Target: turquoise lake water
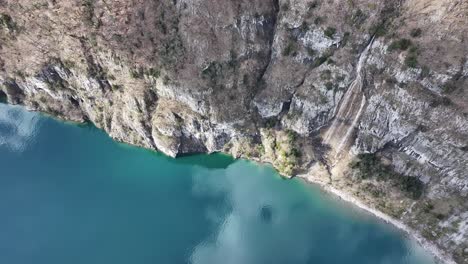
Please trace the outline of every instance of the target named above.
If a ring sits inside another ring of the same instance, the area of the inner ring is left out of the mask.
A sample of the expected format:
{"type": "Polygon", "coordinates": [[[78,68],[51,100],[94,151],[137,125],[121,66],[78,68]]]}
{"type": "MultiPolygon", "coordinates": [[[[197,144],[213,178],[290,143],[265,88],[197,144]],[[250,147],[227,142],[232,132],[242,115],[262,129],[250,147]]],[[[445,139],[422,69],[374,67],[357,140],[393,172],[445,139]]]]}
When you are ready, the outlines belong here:
{"type": "Polygon", "coordinates": [[[397,230],[369,215],[299,180],[284,180],[270,167],[242,160],[235,160],[223,155],[202,155],[173,159],[160,154],[114,142],[103,132],[93,127],[68,124],[16,107],[0,104],[0,263],[9,264],[287,264],[429,264],[433,263],[427,253],[397,230]]]}

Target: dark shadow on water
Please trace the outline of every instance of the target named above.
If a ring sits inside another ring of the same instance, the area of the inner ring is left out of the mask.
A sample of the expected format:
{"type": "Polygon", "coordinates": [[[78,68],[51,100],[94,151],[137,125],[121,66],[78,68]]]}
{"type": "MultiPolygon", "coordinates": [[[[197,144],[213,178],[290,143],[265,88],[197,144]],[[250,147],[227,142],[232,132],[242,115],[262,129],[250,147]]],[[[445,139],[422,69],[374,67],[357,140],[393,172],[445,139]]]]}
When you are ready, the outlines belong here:
{"type": "Polygon", "coordinates": [[[270,223],[272,219],[273,215],[273,211],[271,207],[269,206],[263,206],[260,210],[260,218],[263,222],[268,223],[270,223]]]}
{"type": "Polygon", "coordinates": [[[0,92],[0,103],[2,103],[6,104],[7,102],[7,96],[1,89],[0,92]]]}
{"type": "Polygon", "coordinates": [[[202,154],[184,155],[175,159],[172,159],[175,163],[182,164],[200,166],[205,168],[212,169],[224,169],[235,162],[235,159],[231,156],[219,153],[213,154],[202,154]]]}

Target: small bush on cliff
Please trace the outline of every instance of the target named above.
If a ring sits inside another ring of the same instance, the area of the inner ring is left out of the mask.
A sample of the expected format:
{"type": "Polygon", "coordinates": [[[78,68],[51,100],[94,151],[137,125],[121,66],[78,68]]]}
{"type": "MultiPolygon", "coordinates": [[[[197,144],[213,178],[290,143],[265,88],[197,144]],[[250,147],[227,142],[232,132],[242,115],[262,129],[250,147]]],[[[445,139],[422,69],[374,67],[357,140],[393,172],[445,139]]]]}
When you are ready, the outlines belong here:
{"type": "Polygon", "coordinates": [[[317,67],[328,61],[329,61],[330,64],[332,64],[333,60],[331,60],[331,58],[333,55],[333,50],[329,50],[325,52],[320,56],[314,60],[313,66],[316,67],[317,67]]]}
{"type": "Polygon", "coordinates": [[[164,85],[168,85],[170,83],[171,79],[170,80],[169,76],[165,75],[163,78],[163,83],[164,85]]]}
{"type": "Polygon", "coordinates": [[[155,68],[151,68],[146,71],[146,75],[156,78],[156,79],[160,77],[161,73],[160,70],[159,70],[155,68]]]}
{"type": "Polygon", "coordinates": [[[304,31],[304,33],[309,30],[309,26],[307,22],[306,21],[302,21],[304,22],[302,23],[300,28],[303,33],[304,31]]]}
{"type": "Polygon", "coordinates": [[[314,20],[314,24],[317,25],[319,25],[323,23],[324,22],[324,18],[319,16],[317,16],[314,20]]]}
{"type": "Polygon", "coordinates": [[[405,65],[411,68],[416,68],[418,64],[417,56],[414,54],[408,54],[405,59],[405,65]]]}
{"type": "Polygon", "coordinates": [[[134,79],[138,79],[143,78],[144,74],[143,70],[140,66],[140,68],[137,68],[130,71],[130,76],[134,79]]]}
{"type": "Polygon", "coordinates": [[[331,76],[331,71],[327,69],[325,70],[322,72],[321,72],[320,76],[322,80],[330,80],[332,75],[331,76]]]}
{"type": "Polygon", "coordinates": [[[328,92],[329,91],[330,91],[334,89],[334,86],[332,82],[327,82],[326,84],[325,82],[325,86],[328,92]]]}
{"type": "Polygon", "coordinates": [[[309,10],[317,8],[319,6],[319,2],[317,1],[313,1],[308,3],[308,8],[309,10]]]}
{"type": "Polygon", "coordinates": [[[422,30],[419,28],[415,28],[413,29],[412,29],[410,33],[411,37],[416,38],[421,36],[422,34],[422,30]]]}
{"type": "Polygon", "coordinates": [[[13,21],[13,20],[10,15],[6,14],[0,14],[0,27],[1,27],[5,28],[9,30],[13,30],[16,29],[16,25],[13,21]]]}
{"type": "Polygon", "coordinates": [[[398,50],[403,51],[408,50],[408,54],[406,56],[404,63],[407,67],[414,68],[418,67],[418,47],[413,45],[413,44],[410,40],[403,38],[398,40],[394,41],[389,45],[388,50],[391,51],[398,50]]]}
{"type": "Polygon", "coordinates": [[[313,48],[307,47],[306,50],[309,57],[314,57],[316,54],[317,53],[313,48]]]}
{"type": "Polygon", "coordinates": [[[443,93],[448,94],[449,94],[456,90],[457,87],[456,86],[454,82],[450,81],[448,82],[444,85],[443,84],[442,91],[443,93]]]}
{"type": "Polygon", "coordinates": [[[269,118],[271,119],[267,119],[265,122],[265,127],[268,128],[273,128],[278,124],[278,120],[274,118],[269,118]]]}
{"type": "Polygon", "coordinates": [[[329,38],[333,38],[336,32],[336,29],[333,27],[327,27],[324,32],[325,36],[327,36],[329,38]]]}
{"type": "Polygon", "coordinates": [[[412,42],[410,40],[403,38],[392,42],[389,47],[388,49],[391,51],[398,50],[407,50],[412,44],[412,42]]]}
{"type": "Polygon", "coordinates": [[[423,65],[421,68],[421,72],[420,76],[421,78],[425,78],[430,76],[430,68],[427,66],[423,65]]]}
{"type": "Polygon", "coordinates": [[[352,22],[355,26],[359,28],[365,21],[367,19],[367,15],[360,9],[357,9],[353,14],[351,18],[352,22]]]}
{"type": "Polygon", "coordinates": [[[118,84],[113,84],[112,86],[111,84],[111,89],[114,91],[122,90],[123,88],[123,86],[118,84]]]}
{"type": "Polygon", "coordinates": [[[298,157],[302,156],[302,153],[296,148],[292,148],[291,150],[291,154],[292,156],[297,158],[298,157]]]}
{"type": "Polygon", "coordinates": [[[411,45],[409,49],[408,53],[405,59],[405,65],[412,68],[416,68],[418,65],[418,59],[417,61],[419,51],[417,46],[415,46],[411,45]]]}
{"type": "Polygon", "coordinates": [[[294,142],[297,138],[297,136],[295,132],[291,130],[288,130],[287,133],[288,139],[290,144],[293,144],[294,142]]]}
{"type": "Polygon", "coordinates": [[[385,23],[380,23],[373,26],[371,26],[370,30],[369,28],[369,32],[370,34],[375,36],[376,37],[381,37],[387,34],[387,27],[385,23]]]}
{"type": "Polygon", "coordinates": [[[290,41],[287,46],[283,49],[282,54],[284,56],[296,56],[297,54],[297,44],[292,41],[290,41]]]}
{"type": "Polygon", "coordinates": [[[265,155],[265,147],[261,144],[257,145],[256,148],[257,156],[260,157],[264,155],[265,155]]]}
{"type": "Polygon", "coordinates": [[[89,25],[94,26],[94,20],[93,22],[94,12],[94,0],[83,0],[82,5],[83,7],[84,5],[84,17],[85,23],[87,23],[89,25]]]}
{"type": "Polygon", "coordinates": [[[76,66],[75,62],[67,59],[64,59],[62,62],[64,66],[68,69],[72,69],[76,66]]]}
{"type": "Polygon", "coordinates": [[[206,68],[202,70],[201,75],[202,78],[208,80],[212,82],[215,82],[219,75],[220,76],[221,76],[223,72],[223,64],[219,62],[215,61],[211,62],[210,63],[206,68]]]}
{"type": "Polygon", "coordinates": [[[327,61],[328,57],[324,56],[320,56],[322,57],[318,57],[314,62],[314,67],[317,67],[321,65],[327,61]]]}

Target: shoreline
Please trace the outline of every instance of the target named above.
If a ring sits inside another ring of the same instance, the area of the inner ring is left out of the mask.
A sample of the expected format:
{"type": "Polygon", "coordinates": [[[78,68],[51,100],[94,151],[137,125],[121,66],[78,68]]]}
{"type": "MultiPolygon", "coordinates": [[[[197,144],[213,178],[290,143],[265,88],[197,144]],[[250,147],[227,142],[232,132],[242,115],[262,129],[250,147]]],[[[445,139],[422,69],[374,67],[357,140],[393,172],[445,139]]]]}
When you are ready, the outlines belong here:
{"type": "Polygon", "coordinates": [[[414,240],[425,250],[434,257],[436,263],[445,264],[457,264],[452,258],[444,253],[433,243],[429,241],[423,237],[416,231],[410,228],[402,222],[396,219],[389,216],[384,213],[365,204],[358,199],[350,195],[343,191],[339,190],[328,184],[318,180],[312,180],[303,174],[304,175],[298,175],[296,176],[305,182],[305,183],[310,184],[315,184],[319,186],[323,190],[328,193],[333,195],[345,202],[357,207],[373,215],[381,220],[385,221],[385,223],[390,224],[401,230],[411,237],[410,238],[414,240]]]}

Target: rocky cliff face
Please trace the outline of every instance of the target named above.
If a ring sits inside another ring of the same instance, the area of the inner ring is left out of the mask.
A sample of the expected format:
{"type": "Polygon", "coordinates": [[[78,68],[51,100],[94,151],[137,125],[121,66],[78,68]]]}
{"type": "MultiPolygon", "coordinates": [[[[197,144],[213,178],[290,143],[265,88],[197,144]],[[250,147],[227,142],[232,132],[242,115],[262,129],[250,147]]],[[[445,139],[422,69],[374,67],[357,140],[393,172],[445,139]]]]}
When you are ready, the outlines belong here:
{"type": "Polygon", "coordinates": [[[402,221],[440,248],[458,263],[468,263],[468,2],[463,0],[407,0],[391,1],[349,0],[252,0],[246,1],[188,0],[111,0],[0,0],[0,95],[13,104],[22,104],[33,110],[46,112],[67,120],[92,122],[117,140],[161,151],[172,156],[188,153],[223,151],[234,155],[271,163],[286,176],[299,174],[312,181],[325,182],[402,221]]]}

